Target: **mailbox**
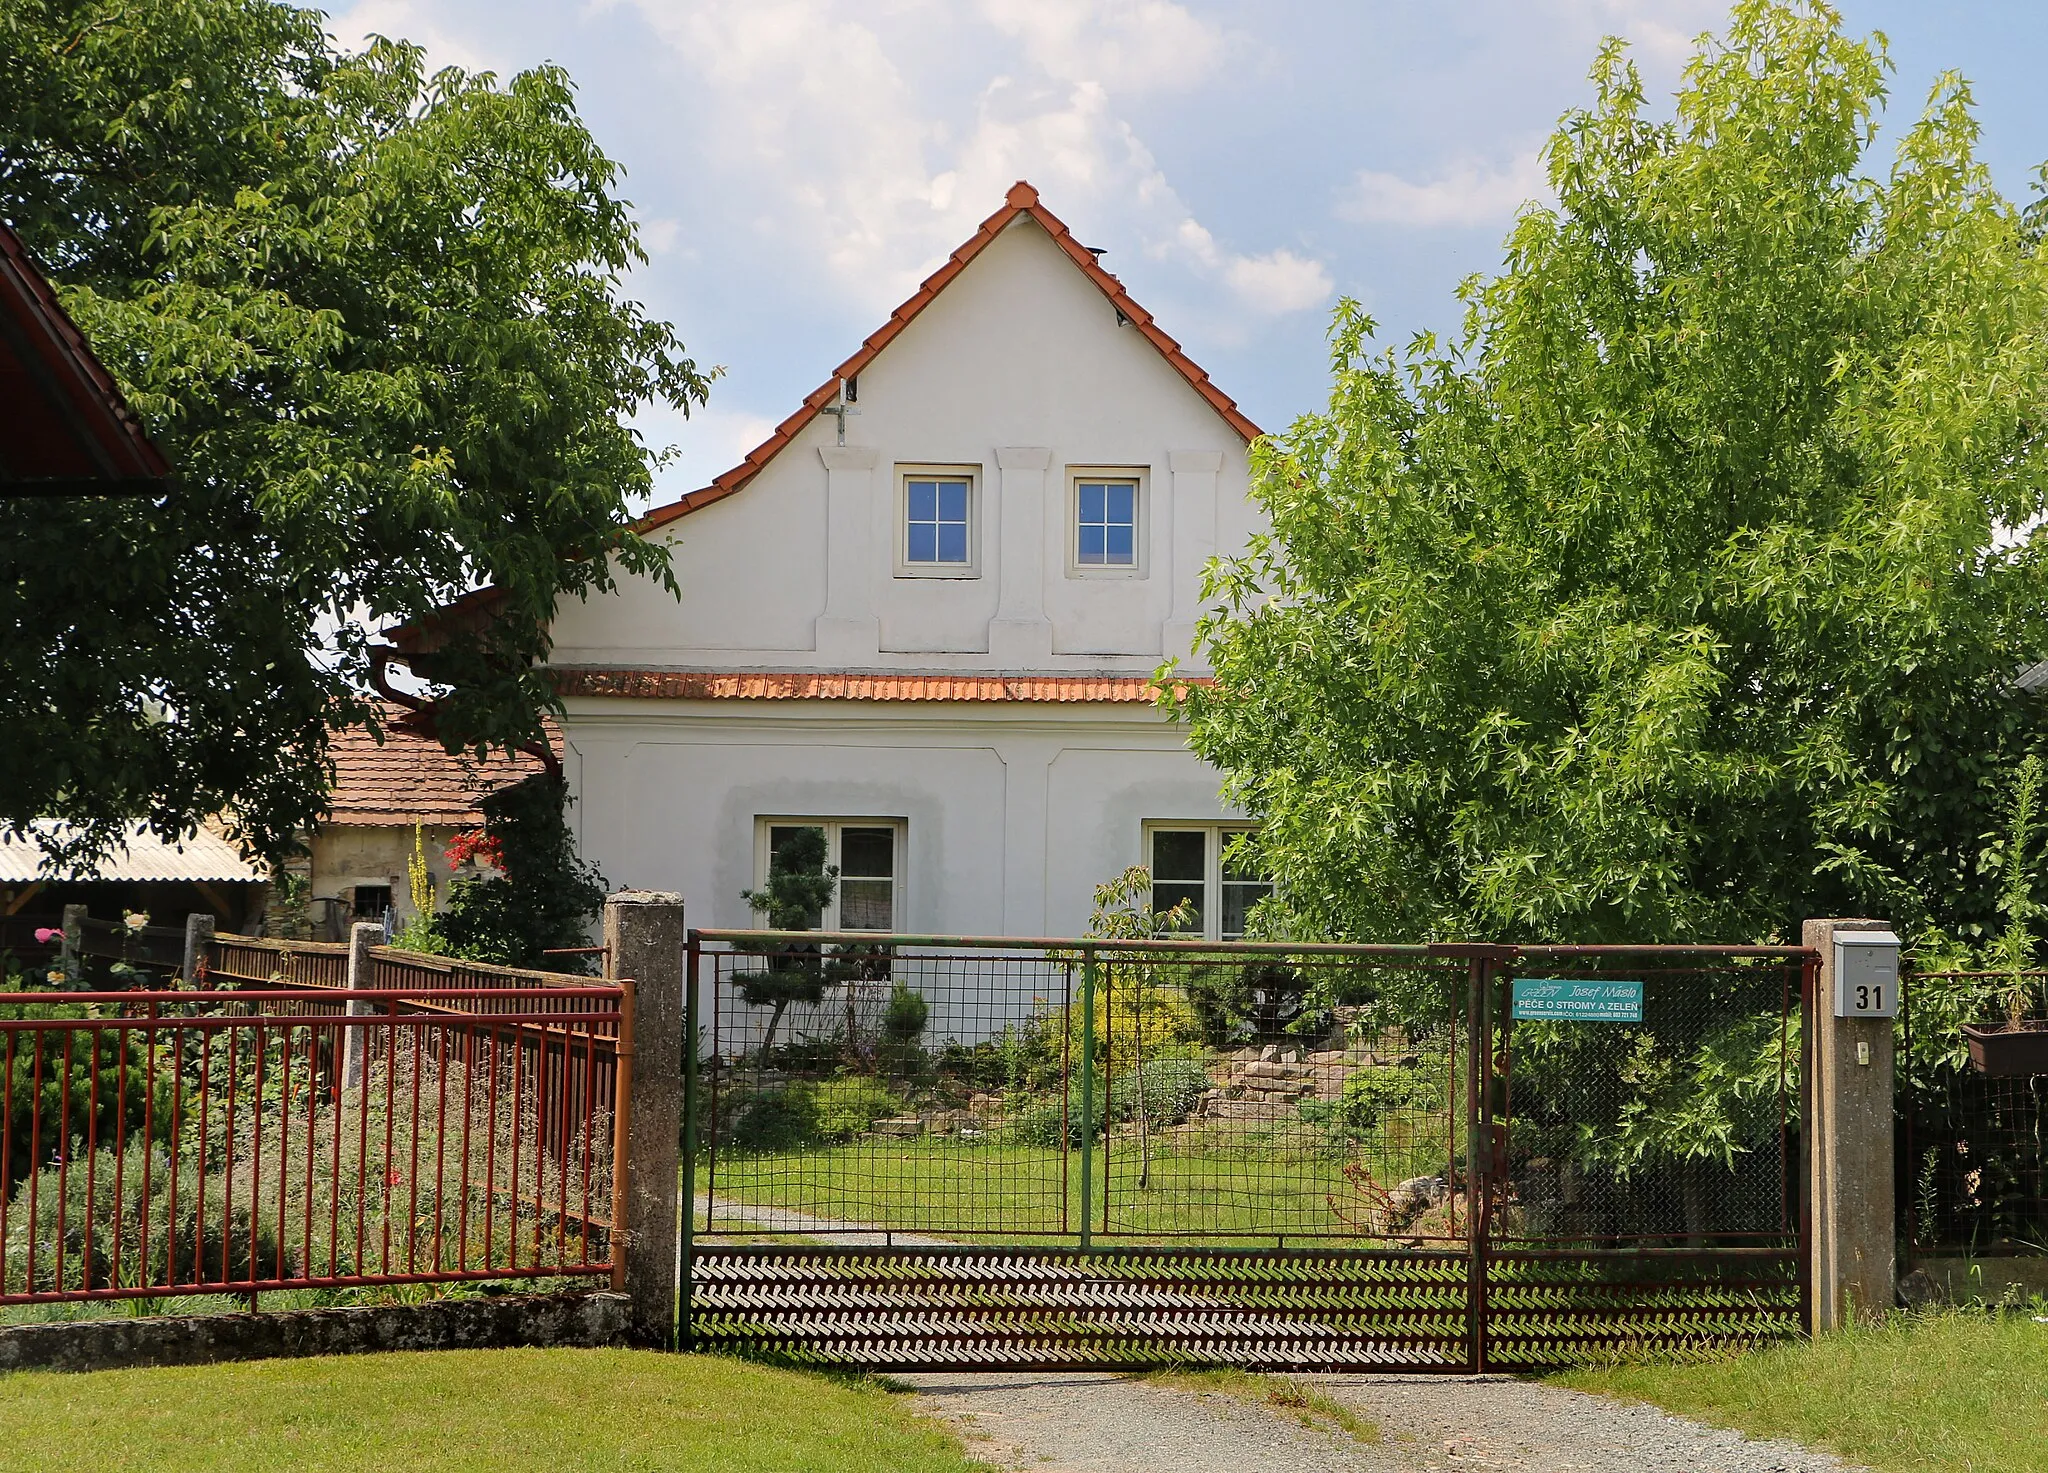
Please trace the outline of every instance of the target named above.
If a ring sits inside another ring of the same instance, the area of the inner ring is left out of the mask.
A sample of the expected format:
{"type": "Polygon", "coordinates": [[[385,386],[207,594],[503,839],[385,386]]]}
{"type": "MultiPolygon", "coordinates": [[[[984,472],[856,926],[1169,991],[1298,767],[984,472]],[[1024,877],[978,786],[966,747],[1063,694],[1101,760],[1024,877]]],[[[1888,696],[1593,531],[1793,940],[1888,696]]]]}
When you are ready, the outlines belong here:
{"type": "Polygon", "coordinates": [[[1834,933],[1834,1015],[1838,1017],[1893,1017],[1897,1015],[1900,939],[1889,930],[1848,930],[1834,933]]]}

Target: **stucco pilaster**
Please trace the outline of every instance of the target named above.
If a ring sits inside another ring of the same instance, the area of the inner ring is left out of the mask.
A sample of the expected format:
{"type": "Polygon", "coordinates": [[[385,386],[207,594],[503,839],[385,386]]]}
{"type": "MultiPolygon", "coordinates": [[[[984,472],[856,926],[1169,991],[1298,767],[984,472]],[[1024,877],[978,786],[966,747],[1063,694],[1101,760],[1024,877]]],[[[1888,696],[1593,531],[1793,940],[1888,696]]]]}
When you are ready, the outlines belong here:
{"type": "Polygon", "coordinates": [[[818,451],[827,471],[827,585],[825,610],[815,624],[815,647],[822,660],[858,667],[874,664],[878,648],[878,631],[873,588],[878,559],[874,541],[875,470],[879,462],[879,450],[872,446],[820,446],[818,451]]]}
{"type": "Polygon", "coordinates": [[[990,622],[988,646],[993,663],[1004,669],[1044,668],[1052,654],[1052,630],[1045,605],[1047,527],[1054,517],[1046,474],[1052,455],[1045,447],[1006,447],[996,451],[1000,480],[997,501],[999,599],[996,617],[990,622]]]}
{"type": "Polygon", "coordinates": [[[1163,649],[1167,658],[1179,657],[1184,666],[1206,668],[1206,663],[1191,656],[1196,627],[1201,611],[1200,586],[1202,570],[1217,551],[1217,484],[1223,458],[1221,452],[1180,450],[1168,454],[1172,488],[1169,504],[1170,530],[1171,607],[1163,632],[1163,649]]]}

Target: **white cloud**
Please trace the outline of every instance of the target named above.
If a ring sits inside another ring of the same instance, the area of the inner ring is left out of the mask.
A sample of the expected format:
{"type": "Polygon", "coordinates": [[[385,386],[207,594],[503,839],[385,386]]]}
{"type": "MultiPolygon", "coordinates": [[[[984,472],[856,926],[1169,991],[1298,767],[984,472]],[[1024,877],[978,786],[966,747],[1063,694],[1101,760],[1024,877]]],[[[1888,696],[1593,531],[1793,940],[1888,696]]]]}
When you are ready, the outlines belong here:
{"type": "Polygon", "coordinates": [[[680,230],[680,222],[671,218],[658,218],[638,222],[639,237],[643,248],[649,256],[665,254],[675,246],[680,230]]]}
{"type": "MultiPolygon", "coordinates": [[[[735,466],[771,435],[777,421],[764,415],[717,407],[715,403],[695,409],[687,418],[664,404],[645,407],[634,419],[634,425],[654,450],[674,449],[670,462],[656,470],[652,497],[647,506],[664,504],[705,486],[717,476],[735,466]]],[[[646,510],[646,504],[633,507],[634,512],[646,510]]]]}
{"type": "Polygon", "coordinates": [[[430,17],[431,5],[418,0],[359,0],[329,17],[327,30],[344,48],[361,49],[373,34],[422,45],[429,74],[451,65],[469,72],[491,71],[503,76],[516,69],[476,46],[472,36],[457,36],[435,24],[430,17]]]}
{"type": "Polygon", "coordinates": [[[1244,303],[1263,315],[1277,316],[1318,307],[1328,300],[1333,290],[1332,278],[1321,263],[1278,248],[1261,256],[1233,258],[1224,274],[1226,282],[1244,303]]]}
{"type": "Polygon", "coordinates": [[[1509,220],[1525,201],[1549,195],[1547,176],[1538,151],[1533,148],[1498,168],[1467,157],[1433,180],[1418,183],[1389,172],[1361,170],[1339,200],[1336,210],[1339,217],[1361,223],[1388,224],[1420,228],[1479,226],[1509,220]]]}
{"type": "Polygon", "coordinates": [[[1328,277],[1319,264],[1282,249],[1254,256],[1219,249],[1168,181],[1151,152],[1113,104],[1113,88],[1167,87],[1212,71],[1226,49],[1223,33],[1166,0],[1118,0],[1095,6],[1072,0],[983,0],[982,21],[926,0],[876,6],[841,0],[631,0],[681,62],[697,71],[708,92],[701,148],[743,196],[753,229],[814,262],[869,315],[892,308],[1000,202],[1012,181],[1028,177],[1062,218],[1097,236],[1113,225],[1135,235],[1145,252],[1221,284],[1241,311],[1267,317],[1316,305],[1328,297],[1328,277]],[[934,77],[948,77],[954,101],[933,91],[934,77]]]}
{"type": "Polygon", "coordinates": [[[982,0],[981,13],[998,31],[1022,43],[1027,58],[1050,75],[1063,81],[1096,83],[1112,91],[1166,90],[1192,87],[1207,79],[1224,59],[1225,37],[1222,28],[1196,18],[1183,6],[1167,0],[982,0]]]}
{"type": "Polygon", "coordinates": [[[1659,70],[1677,72],[1691,56],[1697,37],[1705,31],[1722,29],[1727,17],[1727,0],[1564,0],[1563,10],[1602,33],[1625,36],[1646,65],[1659,70]]]}

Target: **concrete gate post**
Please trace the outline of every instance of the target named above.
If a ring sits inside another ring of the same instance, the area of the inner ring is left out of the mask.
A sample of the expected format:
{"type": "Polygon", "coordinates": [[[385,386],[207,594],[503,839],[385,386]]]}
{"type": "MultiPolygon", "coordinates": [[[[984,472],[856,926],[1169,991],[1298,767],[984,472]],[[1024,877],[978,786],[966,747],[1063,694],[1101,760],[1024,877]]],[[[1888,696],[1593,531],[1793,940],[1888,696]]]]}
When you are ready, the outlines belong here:
{"type": "Polygon", "coordinates": [[[1889,993],[1852,999],[1843,1005],[1863,1015],[1838,1015],[1837,986],[1843,966],[1856,967],[1878,947],[1836,944],[1845,933],[1889,931],[1885,922],[1865,919],[1810,919],[1803,924],[1803,944],[1819,952],[1820,968],[1810,1021],[1813,1037],[1804,1092],[1805,1147],[1810,1207],[1811,1332],[1820,1333],[1883,1317],[1893,1305],[1896,1288],[1893,1016],[1896,1012],[1896,948],[1892,949],[1889,993]]]}
{"type": "MultiPolygon", "coordinates": [[[[376,922],[355,922],[350,929],[347,977],[347,988],[352,991],[372,989],[375,978],[371,949],[385,940],[383,926],[376,922]]],[[[358,1025],[344,1029],[342,1079],[343,1088],[359,1088],[363,1083],[369,1033],[367,1026],[358,1025]]],[[[377,1005],[366,1000],[350,999],[345,1010],[348,1017],[367,1017],[375,1014],[377,1005]]]]}
{"type": "Polygon", "coordinates": [[[630,1073],[630,1111],[626,1126],[624,1183],[614,1185],[615,1253],[623,1252],[630,1333],[639,1344],[666,1348],[675,1342],[679,1283],[679,1176],[686,993],[684,904],[681,896],[670,892],[626,891],[609,896],[602,915],[607,978],[635,982],[634,1049],[630,1073]]]}

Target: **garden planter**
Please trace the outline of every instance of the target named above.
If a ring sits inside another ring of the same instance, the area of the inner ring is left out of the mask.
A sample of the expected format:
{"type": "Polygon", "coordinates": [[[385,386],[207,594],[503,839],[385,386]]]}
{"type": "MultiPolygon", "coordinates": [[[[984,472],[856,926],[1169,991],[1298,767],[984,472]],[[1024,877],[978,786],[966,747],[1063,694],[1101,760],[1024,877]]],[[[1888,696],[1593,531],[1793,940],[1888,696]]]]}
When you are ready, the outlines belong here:
{"type": "Polygon", "coordinates": [[[1964,1024],[1962,1030],[1967,1041],[1971,1065],[1980,1072],[1992,1076],[2021,1076],[2048,1073],[2048,1019],[2026,1019],[2015,1029],[1964,1024]]]}

